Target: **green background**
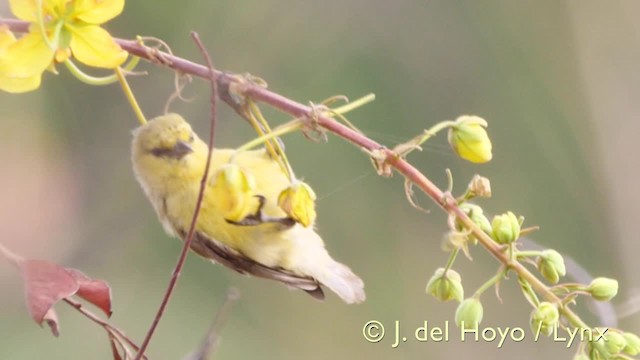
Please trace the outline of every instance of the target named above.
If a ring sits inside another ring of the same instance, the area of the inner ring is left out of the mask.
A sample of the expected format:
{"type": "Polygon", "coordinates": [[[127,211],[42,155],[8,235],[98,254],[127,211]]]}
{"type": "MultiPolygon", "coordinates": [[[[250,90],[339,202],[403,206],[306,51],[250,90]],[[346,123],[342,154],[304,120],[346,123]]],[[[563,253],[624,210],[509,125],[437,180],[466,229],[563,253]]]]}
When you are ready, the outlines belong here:
{"type": "MultiPolygon", "coordinates": [[[[638,295],[638,220],[640,197],[637,135],[640,131],[640,27],[635,16],[640,10],[638,1],[364,1],[128,1],[122,15],[106,25],[115,37],[155,36],[166,41],[177,55],[200,62],[201,57],[188,32],[199,31],[218,69],[251,73],[265,79],[273,90],[304,103],[343,93],[353,99],[373,91],[377,101],[348,115],[349,119],[373,138],[391,147],[439,121],[471,113],[487,118],[495,159],[487,165],[474,165],[452,156],[443,135],[431,140],[422,153],[414,153],[409,159],[439,186],[446,186],[445,168],[451,168],[459,192],[475,172],[491,178],[494,197],[481,203],[489,214],[511,210],[526,217],[528,225],[541,225],[533,240],[571,256],[594,274],[620,279],[621,293],[614,303],[626,311],[638,295]]],[[[179,359],[196,348],[231,285],[243,293],[223,330],[217,359],[334,359],[571,358],[573,350],[546,338],[534,343],[528,326],[529,310],[513,279],[501,285],[502,304],[490,290],[483,297],[485,309],[484,327],[523,327],[527,332],[524,342],[459,342],[453,323],[449,342],[416,342],[411,333],[426,320],[434,326],[453,319],[455,303],[440,303],[424,294],[424,286],[435,269],[445,264],[448,255],[441,250],[442,235],[446,230],[446,215],[421,193],[416,200],[431,213],[416,212],[405,200],[402,177],[377,178],[366,156],[358,149],[333,136],[326,144],[311,143],[296,133],[285,138],[288,154],[297,173],[313,186],[318,196],[318,228],[333,256],[348,265],[365,280],[368,299],[363,305],[347,306],[331,294],[324,303],[271,282],[246,278],[191,255],[148,353],[152,359],[179,359]],[[364,323],[376,319],[387,327],[387,336],[377,344],[367,343],[361,334],[364,323]],[[409,340],[393,350],[394,321],[399,321],[409,340]]],[[[131,132],[137,123],[118,86],[88,87],[74,80],[61,65],[59,76],[46,73],[40,90],[24,95],[0,94],[0,224],[3,244],[25,256],[52,260],[110,282],[113,292],[113,322],[139,342],[153,318],[182,244],[166,236],[131,172],[130,153],[131,132]]],[[[11,266],[0,261],[0,359],[110,359],[108,343],[103,331],[62,303],[58,305],[62,335],[57,339],[33,323],[25,309],[20,278],[11,266]]],[[[139,67],[150,75],[129,79],[147,117],[159,115],[173,89],[173,72],[145,63],[139,67]]],[[[208,130],[208,84],[196,78],[183,92],[192,102],[172,104],[172,110],[182,113],[202,135],[208,130]]],[[[456,264],[469,295],[496,271],[497,263],[480,248],[472,248],[473,263],[461,257],[456,264]]],[[[221,108],[216,142],[221,147],[235,147],[254,136],[249,127],[227,108],[221,108]]],[[[621,319],[623,329],[640,332],[637,315],[621,319]]],[[[275,124],[288,118],[274,111],[265,111],[275,124]]],[[[11,16],[5,1],[0,6],[3,16],[11,16]]]]}

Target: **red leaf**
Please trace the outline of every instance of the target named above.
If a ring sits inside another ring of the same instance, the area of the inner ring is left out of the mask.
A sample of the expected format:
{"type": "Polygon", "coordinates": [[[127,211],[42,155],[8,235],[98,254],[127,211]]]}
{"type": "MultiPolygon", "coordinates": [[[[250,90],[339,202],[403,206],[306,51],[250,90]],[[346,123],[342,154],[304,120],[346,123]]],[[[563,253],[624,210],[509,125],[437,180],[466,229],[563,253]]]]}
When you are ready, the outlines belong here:
{"type": "Polygon", "coordinates": [[[52,310],[53,305],[62,299],[70,296],[78,292],[79,286],[76,280],[64,267],[48,262],[40,260],[23,260],[18,263],[23,275],[26,292],[26,300],[28,309],[33,319],[40,325],[46,320],[55,335],[57,331],[57,318],[52,310]]]}
{"type": "Polygon", "coordinates": [[[109,317],[112,315],[111,305],[111,290],[108,284],[101,280],[95,280],[88,277],[78,270],[72,269],[67,269],[70,275],[74,277],[78,284],[79,288],[76,294],[99,308],[109,317]]]}

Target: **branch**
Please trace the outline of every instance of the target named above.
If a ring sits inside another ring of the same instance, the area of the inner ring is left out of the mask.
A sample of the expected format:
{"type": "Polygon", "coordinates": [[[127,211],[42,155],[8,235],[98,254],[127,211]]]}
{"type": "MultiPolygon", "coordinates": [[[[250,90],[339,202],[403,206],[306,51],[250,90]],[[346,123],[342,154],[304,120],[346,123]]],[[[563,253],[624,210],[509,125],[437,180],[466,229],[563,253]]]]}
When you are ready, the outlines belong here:
{"type": "MultiPolygon", "coordinates": [[[[127,343],[130,347],[136,351],[139,351],[139,347],[134,341],[127,337],[125,333],[119,329],[113,326],[88,310],[83,307],[81,303],[75,301],[69,298],[65,298],[64,301],[90,320],[102,327],[108,332],[116,336],[127,343]]],[[[142,358],[146,359],[146,356],[142,358]]]]}
{"type": "MultiPolygon", "coordinates": [[[[394,169],[408,180],[417,186],[446,212],[454,214],[464,226],[470,230],[480,243],[484,247],[500,262],[515,272],[526,281],[547,300],[553,303],[560,304],[560,299],[541,281],[519,262],[511,260],[494,241],[475,224],[457,205],[455,200],[451,194],[443,192],[417,169],[407,161],[399,157],[392,151],[364,135],[345,126],[323,113],[314,113],[312,108],[271,91],[257,84],[246,82],[239,83],[241,77],[214,70],[213,75],[218,78],[218,85],[221,90],[220,98],[229,103],[235,110],[239,105],[231,102],[224,94],[234,82],[236,86],[234,90],[238,93],[271,106],[295,117],[307,117],[312,115],[317,124],[323,128],[361,148],[370,151],[381,151],[385,158],[385,163],[394,169]]],[[[210,78],[211,72],[204,66],[176,56],[145,46],[137,41],[132,40],[116,39],[117,43],[126,51],[133,55],[138,56],[152,63],[170,68],[176,71],[206,79],[210,78]]],[[[560,311],[574,326],[587,327],[577,314],[567,307],[562,305],[560,311]]],[[[12,31],[23,32],[28,29],[28,23],[17,20],[0,20],[0,22],[8,25],[12,31]]]]}
{"type": "Polygon", "coordinates": [[[216,312],[212,322],[205,336],[197,350],[187,356],[182,360],[204,360],[211,359],[217,350],[220,338],[220,333],[225,324],[233,306],[240,296],[240,292],[235,288],[230,288],[227,292],[227,296],[223,303],[216,312]]]}

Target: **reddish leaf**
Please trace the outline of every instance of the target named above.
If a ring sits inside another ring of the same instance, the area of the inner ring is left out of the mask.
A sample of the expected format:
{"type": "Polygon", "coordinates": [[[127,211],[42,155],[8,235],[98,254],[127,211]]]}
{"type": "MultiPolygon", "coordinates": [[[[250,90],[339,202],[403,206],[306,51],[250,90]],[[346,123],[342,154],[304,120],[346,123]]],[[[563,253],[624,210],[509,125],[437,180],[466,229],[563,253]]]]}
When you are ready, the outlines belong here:
{"type": "Polygon", "coordinates": [[[72,275],[63,267],[52,263],[40,260],[24,260],[19,262],[19,264],[25,282],[27,307],[33,319],[40,325],[46,320],[55,335],[57,332],[57,318],[52,310],[53,305],[62,299],[70,296],[76,293],[79,289],[79,285],[72,275]]]}
{"type": "Polygon", "coordinates": [[[79,288],[76,294],[99,308],[109,317],[112,315],[111,305],[111,290],[108,284],[101,280],[95,280],[88,277],[78,270],[72,269],[67,269],[68,272],[74,277],[78,284],[79,288]]]}

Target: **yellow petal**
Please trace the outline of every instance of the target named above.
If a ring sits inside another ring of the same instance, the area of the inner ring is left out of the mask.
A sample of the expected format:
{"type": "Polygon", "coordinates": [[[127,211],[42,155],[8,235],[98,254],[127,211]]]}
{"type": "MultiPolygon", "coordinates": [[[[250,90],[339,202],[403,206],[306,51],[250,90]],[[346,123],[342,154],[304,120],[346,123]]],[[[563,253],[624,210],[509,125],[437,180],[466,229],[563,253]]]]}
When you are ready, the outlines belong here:
{"type": "Polygon", "coordinates": [[[72,33],[70,46],[74,57],[83,63],[89,66],[112,69],[122,64],[126,60],[127,55],[113,39],[107,31],[95,25],[68,27],[72,33]]]}
{"type": "Polygon", "coordinates": [[[278,197],[278,206],[290,217],[301,224],[305,227],[313,224],[316,218],[315,203],[316,196],[310,186],[303,182],[296,182],[280,193],[278,197]]]}
{"type": "Polygon", "coordinates": [[[40,85],[41,81],[41,74],[37,74],[33,76],[29,77],[12,77],[6,76],[0,68],[0,90],[12,93],[21,93],[37,89],[40,85]]]}
{"type": "Polygon", "coordinates": [[[65,12],[67,4],[70,3],[74,2],[74,0],[42,0],[43,2],[43,6],[45,7],[45,11],[51,9],[52,12],[48,14],[57,15],[59,15],[55,17],[61,17],[65,12]]]}
{"type": "Polygon", "coordinates": [[[254,193],[255,185],[255,180],[252,175],[234,164],[227,164],[214,174],[214,182],[211,189],[212,193],[212,197],[223,216],[226,220],[238,222],[243,220],[249,215],[255,213],[258,207],[258,203],[257,198],[254,193]]]}
{"type": "Polygon", "coordinates": [[[16,38],[6,25],[2,25],[1,27],[0,25],[0,54],[1,54],[3,50],[16,41],[16,38]]]}
{"type": "Polygon", "coordinates": [[[37,0],[9,0],[11,11],[16,17],[22,20],[33,22],[37,19],[37,0]]]}
{"type": "Polygon", "coordinates": [[[54,53],[44,42],[39,33],[29,33],[7,47],[0,58],[0,70],[7,76],[14,78],[28,78],[42,73],[48,67],[52,60],[54,53]]]}
{"type": "Polygon", "coordinates": [[[101,24],[110,20],[117,16],[122,12],[124,5],[124,0],[76,0],[73,17],[91,24],[101,24]]]}
{"type": "MultiPolygon", "coordinates": [[[[19,19],[34,22],[37,20],[37,6],[38,0],[9,0],[12,13],[19,19]]],[[[42,16],[44,17],[48,15],[58,17],[64,13],[64,9],[68,0],[42,0],[42,16]]]]}

